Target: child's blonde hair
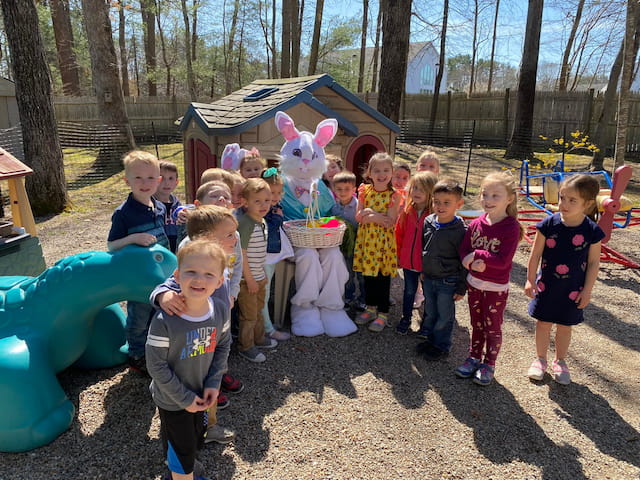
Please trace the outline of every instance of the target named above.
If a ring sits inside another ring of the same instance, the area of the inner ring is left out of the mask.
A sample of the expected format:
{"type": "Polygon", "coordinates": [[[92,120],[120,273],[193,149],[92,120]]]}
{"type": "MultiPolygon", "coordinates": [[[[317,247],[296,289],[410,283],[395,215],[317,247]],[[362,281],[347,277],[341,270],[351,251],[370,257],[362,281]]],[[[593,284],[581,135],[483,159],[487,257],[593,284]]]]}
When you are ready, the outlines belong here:
{"type": "Polygon", "coordinates": [[[190,241],[179,250],[177,254],[178,270],[187,257],[194,255],[205,255],[210,257],[215,263],[219,264],[221,274],[223,273],[227,265],[227,256],[220,245],[204,239],[200,239],[198,240],[190,241]]]}
{"type": "MultiPolygon", "coordinates": [[[[514,176],[509,172],[499,172],[491,172],[484,177],[480,185],[481,188],[486,185],[491,184],[500,184],[504,186],[508,194],[512,199],[507,206],[506,211],[507,215],[512,217],[517,220],[518,214],[518,208],[517,204],[518,198],[518,185],[514,176]]],[[[520,229],[520,240],[524,237],[524,231],[522,225],[518,222],[520,229]]]]}
{"type": "MultiPolygon", "coordinates": [[[[370,173],[373,165],[377,164],[386,163],[390,165],[393,171],[393,159],[388,153],[384,152],[378,152],[371,157],[368,163],[363,176],[368,183],[372,183],[370,177],[370,173]]],[[[392,182],[391,177],[390,179],[387,188],[393,191],[392,182]]]]}
{"type": "Polygon", "coordinates": [[[560,191],[564,188],[569,188],[574,189],[585,202],[589,204],[585,213],[590,218],[595,221],[597,220],[598,210],[596,200],[600,190],[600,185],[597,179],[593,175],[581,174],[568,176],[560,185],[560,191]]]}
{"type": "Polygon", "coordinates": [[[231,211],[226,208],[214,205],[203,205],[188,211],[186,226],[187,234],[190,239],[194,240],[198,238],[212,233],[223,220],[227,219],[231,221],[237,226],[237,220],[231,211]]]}
{"type": "Polygon", "coordinates": [[[201,185],[211,181],[221,181],[225,183],[231,191],[235,182],[234,179],[234,175],[230,172],[226,170],[219,168],[209,168],[202,172],[200,182],[201,185]]]}
{"type": "Polygon", "coordinates": [[[125,174],[129,173],[131,167],[137,164],[141,164],[154,166],[160,170],[160,163],[155,155],[145,151],[141,150],[132,150],[125,154],[122,161],[124,166],[125,174]]]}
{"type": "Polygon", "coordinates": [[[242,196],[245,200],[249,200],[252,195],[266,190],[270,192],[271,191],[268,183],[264,179],[260,178],[250,178],[245,181],[242,191],[242,196]]]}
{"type": "Polygon", "coordinates": [[[274,167],[263,169],[260,176],[267,184],[272,185],[284,185],[284,181],[278,169],[274,167]]]}
{"type": "Polygon", "coordinates": [[[412,189],[417,187],[423,190],[426,194],[426,210],[431,211],[432,200],[433,194],[433,190],[438,180],[437,176],[433,172],[427,171],[418,172],[409,179],[407,191],[409,192],[407,199],[408,200],[405,206],[405,211],[409,211],[410,208],[415,208],[415,204],[410,194],[412,189]]]}
{"type": "Polygon", "coordinates": [[[428,159],[434,161],[437,166],[439,172],[440,168],[440,163],[439,159],[437,155],[434,151],[430,150],[426,150],[421,153],[416,163],[416,167],[418,167],[422,160],[424,160],[428,159]]]}
{"type": "Polygon", "coordinates": [[[202,203],[209,193],[215,188],[222,188],[227,190],[229,194],[229,198],[231,198],[231,190],[225,182],[216,180],[212,180],[205,183],[200,186],[196,192],[195,199],[202,203]]]}

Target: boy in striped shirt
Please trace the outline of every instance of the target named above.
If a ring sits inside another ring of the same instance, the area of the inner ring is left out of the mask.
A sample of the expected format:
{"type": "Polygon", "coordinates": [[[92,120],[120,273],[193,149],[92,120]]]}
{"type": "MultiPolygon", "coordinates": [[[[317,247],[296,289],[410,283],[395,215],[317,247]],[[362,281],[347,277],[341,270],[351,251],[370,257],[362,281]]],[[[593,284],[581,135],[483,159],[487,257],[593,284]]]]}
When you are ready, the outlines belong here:
{"type": "Polygon", "coordinates": [[[238,297],[239,319],[239,354],[248,360],[256,363],[265,362],[266,356],[258,348],[275,348],[279,342],[265,335],[264,325],[261,311],[265,302],[265,290],[267,279],[264,270],[267,245],[267,228],[263,217],[269,212],[271,205],[271,191],[269,186],[262,178],[252,178],[247,180],[242,189],[242,204],[244,208],[244,213],[238,217],[238,228],[243,258],[243,275],[240,285],[240,291],[238,297]]]}

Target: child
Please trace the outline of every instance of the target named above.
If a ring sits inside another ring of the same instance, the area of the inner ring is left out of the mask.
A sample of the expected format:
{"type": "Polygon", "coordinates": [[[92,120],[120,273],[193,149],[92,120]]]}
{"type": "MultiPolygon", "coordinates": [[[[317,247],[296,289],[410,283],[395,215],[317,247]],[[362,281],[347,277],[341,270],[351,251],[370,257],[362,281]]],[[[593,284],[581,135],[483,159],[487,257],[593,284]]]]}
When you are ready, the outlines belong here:
{"type": "MultiPolygon", "coordinates": [[[[433,213],[427,217],[423,225],[422,246],[422,265],[423,289],[425,296],[425,313],[420,331],[427,340],[417,346],[417,350],[428,360],[436,360],[447,355],[451,349],[453,329],[455,322],[455,302],[463,298],[466,291],[465,274],[459,255],[459,249],[464,237],[466,228],[462,219],[456,216],[456,211],[464,204],[462,187],[455,181],[447,178],[437,182],[433,190],[433,213]]],[[[434,175],[428,171],[417,175],[425,174],[434,175]]]]}
{"type": "Polygon", "coordinates": [[[532,298],[528,310],[530,315],[537,319],[535,336],[537,357],[528,371],[529,378],[542,381],[547,367],[547,353],[552,325],[556,324],[555,346],[556,352],[552,367],[554,381],[564,385],[570,384],[570,373],[565,361],[571,338],[572,326],[583,322],[583,309],[588,305],[599,268],[601,241],[606,235],[594,221],[596,212],[596,200],[599,190],[599,183],[592,175],[576,175],[568,177],[559,187],[559,213],[547,217],[536,225],[537,231],[528,265],[525,293],[532,298]],[[541,271],[537,273],[541,263],[541,271]]]}
{"type": "MultiPolygon", "coordinates": [[[[404,335],[408,332],[411,322],[414,301],[419,282],[422,269],[422,226],[427,216],[431,213],[432,192],[438,178],[431,172],[418,172],[409,182],[409,195],[405,207],[400,214],[395,229],[395,233],[398,256],[398,264],[403,269],[404,277],[403,312],[402,317],[396,328],[397,333],[404,335]]],[[[424,336],[422,327],[419,332],[419,336],[424,336]]]]}
{"type": "Polygon", "coordinates": [[[392,179],[392,185],[394,189],[402,194],[404,200],[406,200],[407,193],[405,189],[409,180],[411,176],[411,171],[410,166],[403,162],[394,162],[394,171],[392,179]]]}
{"type": "Polygon", "coordinates": [[[147,368],[152,378],[150,389],[154,402],[158,408],[161,425],[160,429],[164,452],[172,478],[193,479],[197,452],[204,446],[205,421],[203,412],[213,405],[219,392],[222,375],[226,370],[231,340],[226,308],[214,303],[210,297],[223,283],[226,257],[222,248],[205,240],[192,241],[178,252],[178,268],[173,274],[182,291],[185,303],[184,313],[180,316],[159,312],[153,318],[146,343],[146,356],[147,368]]]}
{"type": "Polygon", "coordinates": [[[162,180],[154,197],[165,205],[165,232],[169,240],[170,250],[174,253],[176,252],[178,235],[178,226],[174,220],[174,213],[181,203],[173,193],[179,182],[177,166],[174,163],[166,161],[159,161],[160,173],[162,180]]]}
{"type": "MultiPolygon", "coordinates": [[[[202,205],[189,212],[187,220],[187,236],[179,247],[179,251],[193,240],[206,240],[222,247],[232,266],[237,243],[237,220],[231,211],[227,208],[210,205],[202,205]]],[[[157,305],[164,311],[173,315],[181,315],[184,311],[186,304],[179,285],[171,277],[163,284],[159,286],[151,293],[150,300],[151,305],[157,305]]],[[[216,409],[226,408],[230,403],[225,394],[219,393],[217,402],[208,412],[208,425],[205,442],[230,443],[235,437],[235,433],[217,423],[216,409]]],[[[212,298],[225,307],[228,312],[232,305],[234,297],[232,291],[233,275],[230,267],[225,269],[225,283],[213,293],[212,298]]],[[[244,388],[242,382],[226,373],[222,377],[222,391],[232,393],[240,393],[244,388]]],[[[206,185],[214,183],[209,181],[206,185]]]]}
{"type": "Polygon", "coordinates": [[[394,227],[401,199],[400,194],[394,191],[391,185],[393,170],[392,158],[386,153],[375,153],[369,161],[365,175],[370,183],[361,185],[358,198],[358,210],[355,218],[359,223],[354,254],[353,270],[363,273],[364,278],[366,299],[366,310],[357,316],[355,322],[360,325],[369,323],[368,330],[375,332],[382,332],[388,321],[390,280],[397,275],[397,263],[396,244],[394,236],[394,227]]]}
{"type": "Polygon", "coordinates": [[[267,245],[265,215],[269,212],[271,205],[271,191],[268,184],[263,179],[251,178],[246,181],[242,193],[244,212],[239,218],[238,225],[242,249],[243,261],[243,277],[240,283],[240,291],[238,299],[239,317],[239,354],[251,362],[260,363],[266,360],[265,355],[257,348],[275,348],[279,342],[265,335],[264,323],[261,312],[265,301],[265,289],[267,280],[264,269],[267,245]]]}
{"type": "Polygon", "coordinates": [[[356,188],[356,176],[351,172],[342,170],[333,177],[333,191],[336,198],[336,204],[332,207],[331,215],[339,217],[345,220],[352,229],[351,240],[350,245],[346,245],[346,239],[343,239],[343,243],[341,247],[349,273],[349,279],[345,287],[345,303],[350,306],[353,305],[356,311],[363,312],[366,306],[365,301],[365,295],[364,280],[361,272],[356,272],[353,270],[354,240],[357,233],[358,225],[356,218],[358,203],[355,196],[356,188]],[[356,298],[356,283],[359,291],[356,298]]]}
{"type": "Polygon", "coordinates": [[[212,180],[201,185],[196,192],[196,198],[193,203],[197,206],[202,205],[215,205],[230,209],[232,206],[232,196],[231,191],[228,185],[222,181],[212,180]]]}
{"type": "Polygon", "coordinates": [[[242,177],[246,179],[253,178],[260,178],[260,174],[267,166],[266,161],[260,157],[259,152],[255,148],[244,156],[240,163],[240,167],[239,171],[242,177]]]}
{"type": "Polygon", "coordinates": [[[463,266],[467,269],[468,299],[472,332],[468,359],[454,371],[459,378],[473,378],[474,382],[484,386],[490,384],[494,376],[496,360],[502,343],[502,325],[509,289],[509,279],[513,258],[519,241],[522,237],[522,228],[517,220],[517,186],[513,176],[504,172],[493,172],[484,178],[480,187],[480,202],[485,213],[470,223],[460,249],[463,266]],[[484,349],[484,361],[481,362],[484,349]]]}
{"type": "Polygon", "coordinates": [[[333,179],[335,175],[344,170],[343,162],[341,158],[335,155],[331,154],[325,154],[326,166],[326,170],[322,177],[322,179],[326,186],[332,189],[333,179]]]}
{"type": "MultiPolygon", "coordinates": [[[[108,236],[107,246],[110,251],[117,250],[131,244],[147,246],[157,243],[169,249],[169,241],[165,233],[165,209],[163,204],[153,198],[161,181],[159,162],[155,156],[145,151],[135,150],[126,154],[123,160],[126,184],[132,189],[126,201],[116,208],[112,216],[112,224],[108,236]]],[[[150,320],[154,312],[153,307],[147,303],[128,301],[127,306],[126,335],[129,349],[128,356],[129,367],[145,375],[147,374],[144,356],[146,339],[150,320]]]]}
{"type": "Polygon", "coordinates": [[[440,165],[439,160],[435,152],[429,150],[425,150],[420,156],[417,162],[416,167],[416,171],[430,171],[437,175],[439,174],[440,170],[440,165]]]}
{"type": "Polygon", "coordinates": [[[231,197],[233,208],[236,209],[241,207],[241,192],[245,180],[239,173],[217,168],[209,168],[204,171],[201,176],[201,185],[213,180],[222,181],[228,186],[231,192],[231,197]]]}
{"type": "MultiPolygon", "coordinates": [[[[276,168],[272,167],[263,171],[261,176],[269,186],[271,191],[271,206],[269,211],[264,218],[268,228],[267,239],[267,255],[265,261],[264,269],[267,280],[265,288],[265,301],[262,310],[263,321],[266,335],[278,341],[285,341],[290,339],[290,333],[281,331],[275,329],[270,318],[269,309],[270,287],[277,262],[283,259],[283,249],[282,240],[288,242],[288,239],[282,235],[282,225],[284,220],[280,203],[282,196],[284,183],[276,168]]],[[[294,252],[289,243],[287,251],[294,252]]]]}

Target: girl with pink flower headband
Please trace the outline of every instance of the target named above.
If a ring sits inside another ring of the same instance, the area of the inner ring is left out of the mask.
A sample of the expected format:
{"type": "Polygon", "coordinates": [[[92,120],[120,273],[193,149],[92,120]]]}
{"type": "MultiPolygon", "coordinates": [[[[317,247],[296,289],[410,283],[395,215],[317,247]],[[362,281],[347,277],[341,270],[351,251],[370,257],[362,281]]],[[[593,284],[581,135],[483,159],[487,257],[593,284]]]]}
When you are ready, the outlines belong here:
{"type": "Polygon", "coordinates": [[[598,182],[591,174],[569,176],[560,186],[559,193],[558,213],[547,217],[536,225],[537,230],[528,265],[525,294],[532,298],[528,310],[530,315],[537,319],[535,338],[537,357],[529,368],[528,377],[533,380],[543,380],[547,367],[547,354],[552,326],[556,323],[555,346],[555,358],[552,365],[553,378],[557,383],[570,384],[570,374],[566,361],[573,326],[583,322],[583,310],[590,301],[591,293],[598,273],[602,239],[606,235],[594,221],[597,213],[596,200],[600,186],[598,182]]]}
{"type": "Polygon", "coordinates": [[[517,246],[523,235],[523,230],[517,219],[517,187],[515,179],[509,172],[493,172],[484,178],[480,186],[480,200],[484,213],[470,223],[460,248],[460,253],[463,265],[469,272],[467,276],[468,298],[472,331],[468,358],[454,371],[459,378],[473,378],[474,382],[480,385],[489,385],[493,379],[497,357],[502,345],[502,330],[503,316],[509,292],[509,280],[513,259],[517,246]]]}

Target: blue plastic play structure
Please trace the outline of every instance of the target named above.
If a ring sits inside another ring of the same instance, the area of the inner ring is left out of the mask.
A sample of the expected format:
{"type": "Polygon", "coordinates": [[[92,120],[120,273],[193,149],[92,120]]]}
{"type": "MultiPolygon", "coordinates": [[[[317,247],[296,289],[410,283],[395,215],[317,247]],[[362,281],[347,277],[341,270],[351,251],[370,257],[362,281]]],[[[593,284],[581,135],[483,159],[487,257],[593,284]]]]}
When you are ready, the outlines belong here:
{"type": "Polygon", "coordinates": [[[0,413],[0,452],[16,452],[30,450],[51,442],[69,427],[75,414],[75,408],[66,396],[56,377],[56,373],[74,364],[89,368],[107,367],[123,363],[126,359],[126,345],[124,331],[124,315],[117,302],[128,300],[147,301],[151,290],[169,276],[177,266],[176,257],[162,246],[147,247],[129,246],[114,252],[87,252],[63,258],[37,277],[0,277],[0,413]]]}

